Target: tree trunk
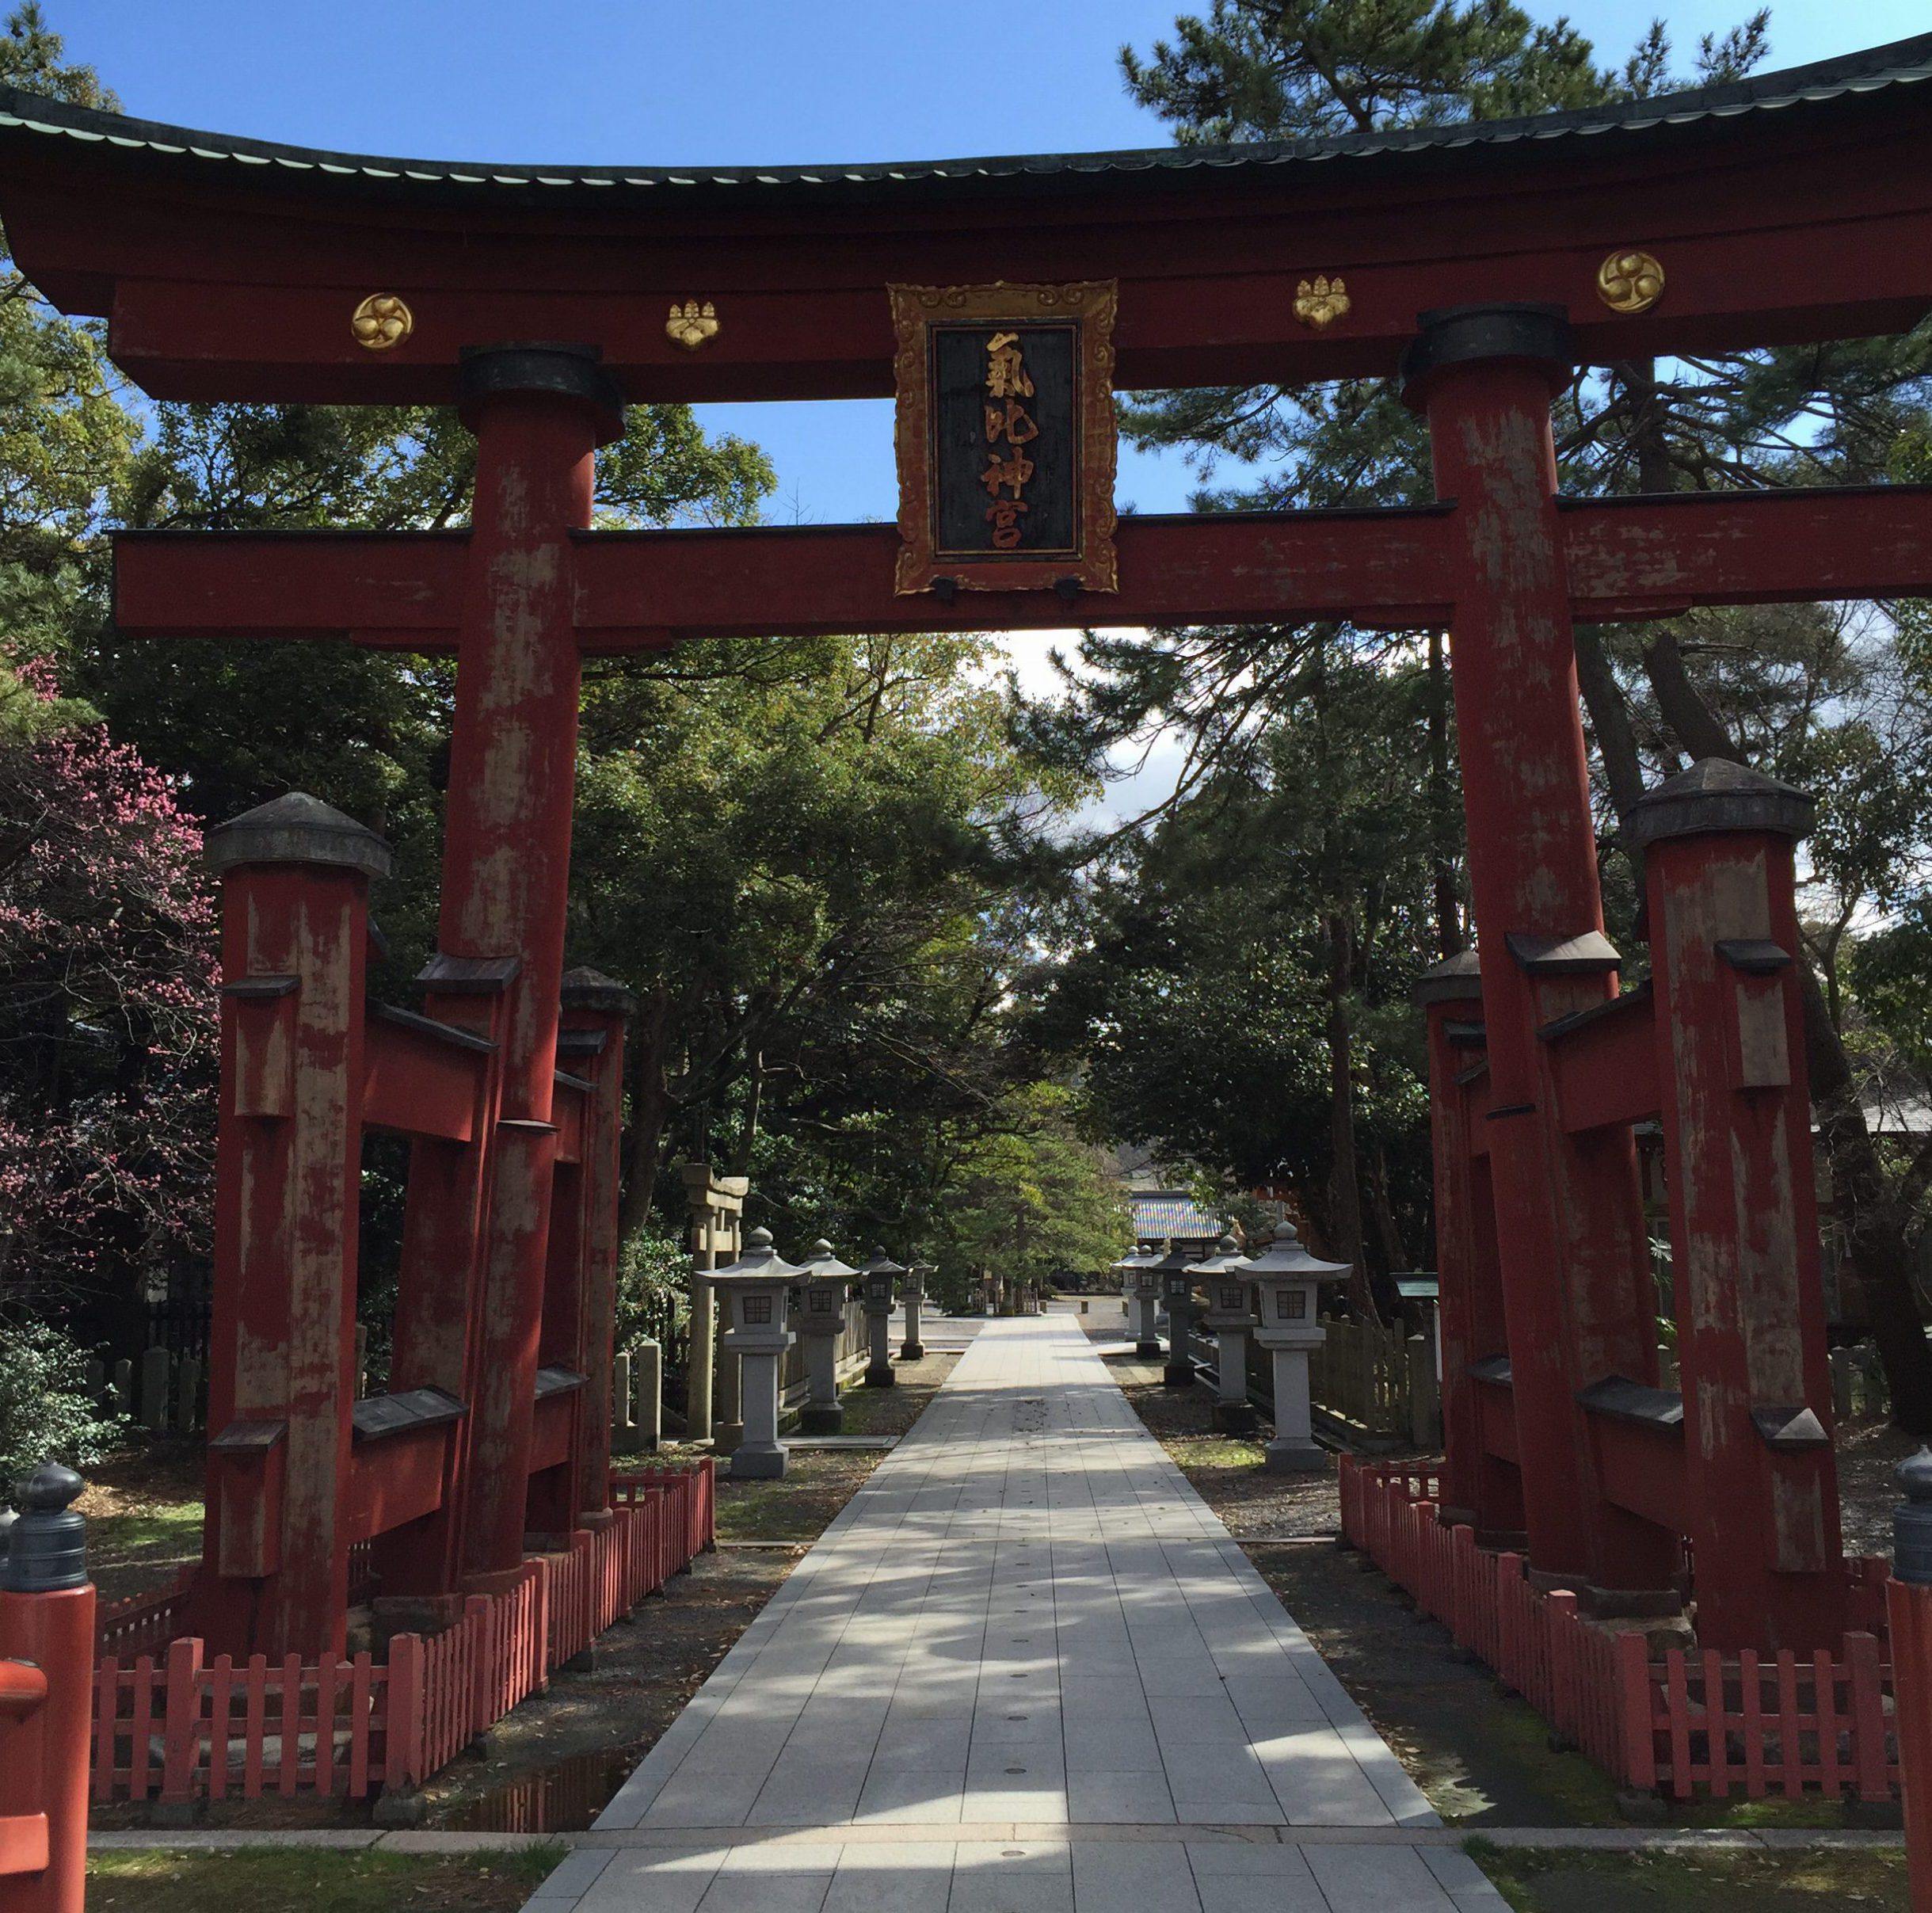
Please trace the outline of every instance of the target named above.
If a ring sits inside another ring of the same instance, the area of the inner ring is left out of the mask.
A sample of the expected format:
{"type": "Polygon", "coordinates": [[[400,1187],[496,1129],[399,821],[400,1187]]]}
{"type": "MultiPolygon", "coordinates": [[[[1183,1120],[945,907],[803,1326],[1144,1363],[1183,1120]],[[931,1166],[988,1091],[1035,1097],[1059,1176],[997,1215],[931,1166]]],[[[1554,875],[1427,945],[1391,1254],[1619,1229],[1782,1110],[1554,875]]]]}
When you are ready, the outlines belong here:
{"type": "Polygon", "coordinates": [[[753,1053],[749,1069],[745,1114],[728,1173],[737,1177],[748,1175],[753,1152],[760,1120],[764,1072],[762,1050],[753,1053]]]}
{"type": "Polygon", "coordinates": [[[1932,1438],[1932,1354],[1911,1280],[1905,1215],[1865,1124],[1854,1076],[1810,963],[1800,962],[1810,1092],[1831,1176],[1835,1208],[1846,1226],[1848,1258],[1861,1286],[1892,1397],[1892,1420],[1905,1432],[1920,1439],[1932,1438]]]}
{"type": "Polygon", "coordinates": [[[619,1218],[620,1239],[629,1239],[645,1227],[650,1218],[672,1101],[665,1084],[665,1053],[669,1025],[670,992],[661,983],[650,992],[635,1027],[627,1060],[631,1122],[625,1149],[625,1165],[619,1218]]]}
{"type": "MultiPolygon", "coordinates": [[[[1386,1149],[1378,1143],[1371,1160],[1371,1194],[1374,1221],[1385,1263],[1389,1271],[1408,1269],[1412,1266],[1393,1210],[1389,1193],[1386,1149]]],[[[1386,1300],[1398,1300],[1392,1294],[1386,1300]]]]}
{"type": "Polygon", "coordinates": [[[1368,1279],[1363,1253],[1362,1224],[1355,1125],[1352,1069],[1352,1031],[1349,1007],[1349,987],[1352,969],[1352,940],[1345,916],[1335,912],[1326,920],[1328,958],[1327,1039],[1329,1053],[1331,1095],[1331,1164],[1329,1202],[1332,1256],[1351,1265],[1350,1299],[1360,1319],[1379,1322],[1382,1317],[1368,1279]]]}

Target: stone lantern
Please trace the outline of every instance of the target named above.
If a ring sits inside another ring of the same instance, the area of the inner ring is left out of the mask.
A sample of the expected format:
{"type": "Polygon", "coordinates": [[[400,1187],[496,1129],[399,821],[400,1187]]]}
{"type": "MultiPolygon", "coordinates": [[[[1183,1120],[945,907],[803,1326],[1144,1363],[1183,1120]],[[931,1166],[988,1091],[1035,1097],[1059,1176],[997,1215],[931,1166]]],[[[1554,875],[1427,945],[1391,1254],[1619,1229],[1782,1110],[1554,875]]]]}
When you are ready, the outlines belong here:
{"type": "Polygon", "coordinates": [[[833,1435],[843,1431],[843,1409],[837,1394],[836,1341],[846,1323],[849,1285],[858,1272],[837,1258],[829,1241],[822,1239],[815,1243],[803,1264],[797,1289],[798,1311],[794,1320],[806,1347],[808,1398],[800,1416],[800,1432],[813,1435],[833,1435]]]}
{"type": "Polygon", "coordinates": [[[1325,1339],[1317,1316],[1320,1285],[1347,1279],[1351,1265],[1324,1262],[1313,1256],[1301,1243],[1294,1225],[1284,1221],[1276,1228],[1273,1239],[1248,1264],[1246,1276],[1257,1294],[1259,1323],[1256,1339],[1272,1355],[1275,1436],[1266,1446],[1267,1467],[1277,1473],[1325,1470],[1328,1457],[1313,1442],[1308,1363],[1309,1351],[1325,1339]]]}
{"type": "Polygon", "coordinates": [[[896,1282],[909,1274],[906,1267],[891,1259],[882,1248],[876,1248],[873,1258],[858,1271],[869,1337],[869,1360],[863,1379],[867,1387],[889,1387],[895,1385],[896,1376],[890,1363],[889,1319],[894,1304],[896,1282]]]}
{"type": "Polygon", "coordinates": [[[1248,1400],[1246,1339],[1256,1324],[1248,1279],[1250,1259],[1239,1249],[1232,1235],[1221,1238],[1214,1253],[1191,1265],[1187,1272],[1198,1282],[1207,1301],[1202,1323],[1216,1334],[1218,1347],[1218,1399],[1212,1415],[1213,1426],[1221,1432],[1245,1434],[1252,1431],[1256,1419],[1248,1400]]]}
{"type": "Polygon", "coordinates": [[[905,1307],[905,1329],[901,1351],[901,1361],[917,1361],[926,1353],[921,1338],[920,1313],[927,1277],[937,1274],[937,1265],[916,1261],[909,1267],[901,1289],[905,1307]]]}
{"type": "Polygon", "coordinates": [[[787,1324],[787,1292],[804,1271],[776,1253],[768,1229],[753,1230],[740,1258],[713,1271],[709,1278],[729,1309],[724,1347],[741,1359],[743,1435],[731,1457],[730,1473],[734,1477],[776,1479],[786,1473],[787,1450],[778,1438],[780,1360],[795,1339],[787,1324]]]}
{"type": "Polygon", "coordinates": [[[1164,1385],[1172,1389],[1192,1386],[1195,1375],[1189,1343],[1198,1311],[1194,1299],[1194,1282],[1189,1269],[1195,1256],[1191,1248],[1170,1242],[1153,1267],[1160,1284],[1159,1292],[1166,1305],[1169,1324],[1168,1357],[1164,1373],[1164,1385]]]}
{"type": "Polygon", "coordinates": [[[1120,1275],[1123,1301],[1130,1314],[1137,1359],[1157,1360],[1161,1354],[1155,1321],[1160,1293],[1159,1278],[1156,1271],[1160,1258],[1157,1253],[1137,1250],[1113,1265],[1113,1271],[1120,1275]]]}

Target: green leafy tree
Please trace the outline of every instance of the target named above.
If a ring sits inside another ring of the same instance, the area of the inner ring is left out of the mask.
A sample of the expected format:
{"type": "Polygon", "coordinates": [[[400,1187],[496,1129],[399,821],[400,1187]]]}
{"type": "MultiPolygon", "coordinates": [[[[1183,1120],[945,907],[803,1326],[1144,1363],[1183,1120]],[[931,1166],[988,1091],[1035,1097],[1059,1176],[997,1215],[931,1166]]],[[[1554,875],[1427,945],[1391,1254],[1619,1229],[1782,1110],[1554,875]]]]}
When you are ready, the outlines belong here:
{"type": "Polygon", "coordinates": [[[1012,1093],[1000,1111],[1000,1121],[966,1150],[948,1180],[948,1195],[924,1248],[939,1267],[943,1295],[952,1306],[972,1298],[983,1276],[1044,1286],[1061,1273],[1104,1271],[1133,1244],[1130,1210],[1104,1152],[1083,1139],[1076,1128],[1071,1094],[1062,1087],[1041,1083],[1012,1093]]]}

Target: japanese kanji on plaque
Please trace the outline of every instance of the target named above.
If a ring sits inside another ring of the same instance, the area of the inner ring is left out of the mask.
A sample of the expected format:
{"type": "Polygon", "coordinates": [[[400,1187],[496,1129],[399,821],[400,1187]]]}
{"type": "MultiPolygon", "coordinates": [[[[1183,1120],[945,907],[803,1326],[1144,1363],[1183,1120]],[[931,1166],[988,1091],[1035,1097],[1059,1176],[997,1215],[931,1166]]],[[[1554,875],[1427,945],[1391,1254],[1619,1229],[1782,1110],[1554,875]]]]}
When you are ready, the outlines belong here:
{"type": "Polygon", "coordinates": [[[902,542],[895,579],[899,593],[952,589],[1115,590],[1114,482],[1117,455],[1111,385],[1114,281],[1065,284],[891,288],[896,334],[897,433],[902,542]]]}

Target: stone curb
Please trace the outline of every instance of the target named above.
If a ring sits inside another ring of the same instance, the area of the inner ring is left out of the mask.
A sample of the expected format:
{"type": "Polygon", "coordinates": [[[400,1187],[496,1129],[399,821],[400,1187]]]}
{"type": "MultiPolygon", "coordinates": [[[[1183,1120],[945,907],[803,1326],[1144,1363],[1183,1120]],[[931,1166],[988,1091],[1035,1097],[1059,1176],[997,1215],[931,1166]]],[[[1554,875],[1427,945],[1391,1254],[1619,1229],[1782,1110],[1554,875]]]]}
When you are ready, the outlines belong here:
{"type": "Polygon", "coordinates": [[[438,1854],[513,1850],[534,1845],[557,1845],[585,1850],[666,1850],[796,1844],[943,1844],[1190,1842],[1258,1844],[1454,1847],[1475,1839],[1502,1848],[1656,1853],[1681,1851],[1789,1852],[1810,1850],[1896,1849],[1904,1843],[1900,1831],[1822,1828],[1714,1828],[1671,1830],[1614,1827],[1278,1827],[1024,1823],[857,1826],[752,1830],[742,1827],[551,1834],[344,1829],[120,1831],[90,1834],[90,1851],[147,1850],[208,1851],[290,1848],[438,1854]]]}

